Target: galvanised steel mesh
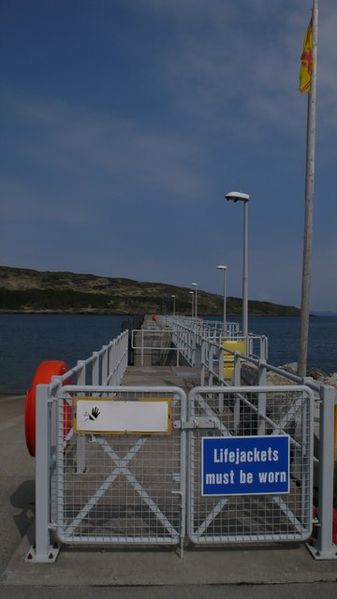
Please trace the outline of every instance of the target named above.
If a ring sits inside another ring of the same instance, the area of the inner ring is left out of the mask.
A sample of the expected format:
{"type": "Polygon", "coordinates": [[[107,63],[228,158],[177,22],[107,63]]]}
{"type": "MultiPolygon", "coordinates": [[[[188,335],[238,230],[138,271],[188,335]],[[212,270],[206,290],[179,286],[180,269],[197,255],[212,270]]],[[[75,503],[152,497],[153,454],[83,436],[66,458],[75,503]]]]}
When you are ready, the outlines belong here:
{"type": "MultiPolygon", "coordinates": [[[[56,504],[57,532],[60,541],[67,543],[124,543],[177,544],[184,535],[185,525],[184,505],[182,499],[185,487],[185,465],[186,459],[185,434],[173,428],[169,434],[86,434],[74,433],[69,443],[64,441],[65,420],[67,416],[62,399],[58,404],[57,472],[56,504]]],[[[122,391],[107,401],[122,400],[133,402],[149,399],[169,399],[172,421],[179,420],[185,415],[185,399],[168,390],[163,394],[154,389],[150,392],[128,393],[122,391]]],[[[81,398],[86,395],[78,391],[81,398]]]]}
{"type": "Polygon", "coordinates": [[[240,542],[261,542],[305,540],[310,536],[312,516],[312,453],[311,426],[312,410],[310,398],[305,391],[277,391],[273,390],[263,393],[252,392],[236,393],[210,392],[206,390],[201,393],[196,393],[189,398],[189,419],[195,423],[190,435],[189,450],[191,459],[188,486],[189,503],[188,518],[188,533],[192,542],[199,544],[233,543],[240,542]],[[202,437],[253,437],[258,435],[265,435],[271,439],[275,435],[289,435],[290,459],[289,493],[278,494],[265,494],[210,496],[202,494],[202,437]],[[205,429],[205,423],[209,417],[213,425],[205,429]]]}

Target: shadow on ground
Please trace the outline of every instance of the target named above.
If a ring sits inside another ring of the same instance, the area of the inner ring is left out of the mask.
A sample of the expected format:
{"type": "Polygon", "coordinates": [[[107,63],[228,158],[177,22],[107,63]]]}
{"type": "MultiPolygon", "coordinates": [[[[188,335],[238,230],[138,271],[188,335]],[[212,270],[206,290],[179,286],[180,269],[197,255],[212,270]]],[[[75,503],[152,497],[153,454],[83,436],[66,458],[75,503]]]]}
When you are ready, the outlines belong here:
{"type": "Polygon", "coordinates": [[[18,488],[14,491],[10,497],[10,503],[15,509],[20,511],[14,515],[13,519],[18,530],[21,538],[28,533],[29,542],[33,544],[33,536],[34,530],[32,526],[35,516],[35,480],[26,480],[20,484],[18,488]]]}

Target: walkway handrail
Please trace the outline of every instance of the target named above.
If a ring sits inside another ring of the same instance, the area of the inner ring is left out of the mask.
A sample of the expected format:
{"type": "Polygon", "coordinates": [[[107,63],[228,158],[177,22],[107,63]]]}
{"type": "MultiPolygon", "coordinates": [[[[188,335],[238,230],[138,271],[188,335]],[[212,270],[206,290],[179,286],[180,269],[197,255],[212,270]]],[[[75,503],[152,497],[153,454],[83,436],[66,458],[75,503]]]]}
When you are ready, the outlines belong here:
{"type": "MultiPolygon", "coordinates": [[[[246,355],[252,357],[267,359],[268,353],[268,341],[267,337],[250,334],[247,338],[243,337],[236,327],[228,329],[224,332],[223,323],[209,323],[200,319],[195,319],[184,317],[178,317],[160,316],[159,321],[160,328],[166,327],[172,331],[173,343],[177,344],[181,350],[181,353],[187,361],[192,367],[203,364],[203,355],[197,360],[197,353],[202,354],[202,347],[204,343],[208,344],[209,349],[215,347],[211,350],[216,355],[223,347],[224,342],[229,341],[245,341],[246,355]],[[257,348],[255,347],[257,342],[259,344],[257,348]]],[[[224,352],[230,355],[236,353],[225,346],[224,352]]],[[[230,324],[237,325],[237,323],[227,323],[230,324]]],[[[208,352],[204,353],[207,357],[208,352]]],[[[220,377],[220,381],[224,380],[220,377]]]]}
{"type": "Polygon", "coordinates": [[[86,360],[78,360],[76,365],[61,376],[53,377],[50,386],[51,393],[55,392],[59,385],[64,383],[75,377],[78,384],[85,384],[87,372],[89,374],[92,385],[102,385],[106,384],[119,385],[121,381],[128,364],[128,346],[129,332],[127,329],[99,350],[93,352],[86,360]]]}
{"type": "MultiPolygon", "coordinates": [[[[246,355],[226,347],[222,348],[220,344],[224,339],[216,334],[219,330],[216,326],[213,330],[206,328],[208,335],[205,335],[205,327],[203,327],[201,321],[185,317],[161,317],[161,320],[175,332],[178,327],[186,332],[196,333],[198,342],[204,341],[217,352],[213,350],[213,359],[215,353],[223,352],[234,357],[235,364],[237,360],[255,365],[258,369],[262,368],[275,373],[297,384],[304,384],[308,386],[313,390],[319,394],[322,384],[315,381],[310,377],[300,377],[296,374],[275,366],[267,362],[266,358],[268,341],[265,336],[249,335],[248,340],[261,340],[261,344],[265,344],[266,351],[262,351],[262,358],[255,355],[247,347],[246,355]],[[211,336],[213,331],[214,337],[211,336]]],[[[245,339],[239,335],[235,335],[234,339],[245,339]]],[[[223,378],[219,377],[219,382],[223,383],[223,378]]]]}

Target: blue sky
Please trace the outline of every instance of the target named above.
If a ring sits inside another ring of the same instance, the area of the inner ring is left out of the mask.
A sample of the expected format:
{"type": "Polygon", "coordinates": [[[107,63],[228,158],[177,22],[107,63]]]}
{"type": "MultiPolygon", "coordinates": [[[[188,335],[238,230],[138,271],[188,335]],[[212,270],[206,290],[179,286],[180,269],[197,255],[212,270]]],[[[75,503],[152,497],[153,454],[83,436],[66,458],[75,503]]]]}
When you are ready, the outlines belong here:
{"type": "MultiPolygon", "coordinates": [[[[222,293],[222,276],[215,266],[220,263],[228,265],[228,294],[241,295],[242,245],[242,205],[224,202],[224,193],[233,189],[249,192],[249,298],[299,305],[303,239],[305,146],[307,97],[297,92],[299,63],[304,33],[310,18],[312,0],[44,0],[0,0],[1,79],[0,242],[0,264],[11,266],[92,273],[188,286],[195,280],[202,289],[222,293]]],[[[337,310],[337,201],[336,137],[337,133],[337,5],[335,0],[320,0],[316,181],[311,309],[337,310]]]]}

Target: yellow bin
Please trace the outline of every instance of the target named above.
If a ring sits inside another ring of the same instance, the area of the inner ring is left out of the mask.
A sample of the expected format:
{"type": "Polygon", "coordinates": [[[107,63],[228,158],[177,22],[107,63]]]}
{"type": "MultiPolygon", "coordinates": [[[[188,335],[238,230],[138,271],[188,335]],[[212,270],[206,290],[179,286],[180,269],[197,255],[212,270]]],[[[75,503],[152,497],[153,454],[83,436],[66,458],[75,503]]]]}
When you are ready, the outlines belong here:
{"type": "MultiPolygon", "coordinates": [[[[224,354],[224,380],[231,380],[234,369],[234,355],[226,352],[224,354]]],[[[234,352],[245,354],[245,340],[225,340],[222,344],[224,349],[228,349],[234,352]]]]}

